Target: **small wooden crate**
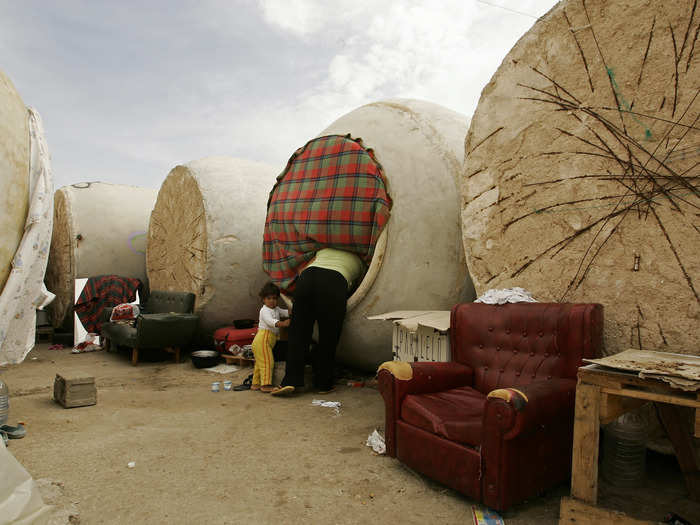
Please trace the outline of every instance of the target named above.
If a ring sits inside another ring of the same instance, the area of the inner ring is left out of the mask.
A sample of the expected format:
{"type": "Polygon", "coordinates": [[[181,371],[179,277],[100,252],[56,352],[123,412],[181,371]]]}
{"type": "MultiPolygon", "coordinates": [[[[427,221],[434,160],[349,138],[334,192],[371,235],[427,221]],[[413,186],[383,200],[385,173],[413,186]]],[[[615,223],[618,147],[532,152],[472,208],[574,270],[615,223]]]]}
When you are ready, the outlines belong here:
{"type": "Polygon", "coordinates": [[[54,400],[66,408],[94,405],[96,404],[96,389],[94,377],[67,378],[57,373],[54,383],[54,400]]]}

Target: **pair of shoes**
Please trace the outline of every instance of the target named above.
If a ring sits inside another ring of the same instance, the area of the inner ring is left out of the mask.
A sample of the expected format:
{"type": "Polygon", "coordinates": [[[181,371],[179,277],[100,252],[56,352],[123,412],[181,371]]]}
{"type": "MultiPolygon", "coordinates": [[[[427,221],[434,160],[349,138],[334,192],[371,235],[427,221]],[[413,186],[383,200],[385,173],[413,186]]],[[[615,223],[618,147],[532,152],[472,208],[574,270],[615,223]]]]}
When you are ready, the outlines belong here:
{"type": "Polygon", "coordinates": [[[286,396],[291,394],[295,392],[295,387],[290,385],[286,385],[288,386],[282,386],[274,388],[270,393],[273,396],[286,396]]]}
{"type": "Polygon", "coordinates": [[[270,393],[274,391],[275,389],[276,388],[272,385],[262,385],[259,389],[261,392],[266,393],[270,393]]]}
{"type": "Polygon", "coordinates": [[[18,426],[14,427],[10,425],[0,425],[0,430],[4,435],[10,439],[19,439],[23,438],[26,434],[26,430],[23,424],[19,422],[18,426]]]}
{"type": "Polygon", "coordinates": [[[241,385],[238,385],[233,388],[234,391],[242,391],[251,389],[252,385],[252,374],[250,374],[243,382],[241,385]]]}
{"type": "Polygon", "coordinates": [[[331,386],[331,387],[323,389],[320,389],[316,392],[319,394],[326,394],[334,392],[336,390],[335,386],[331,386]]]}

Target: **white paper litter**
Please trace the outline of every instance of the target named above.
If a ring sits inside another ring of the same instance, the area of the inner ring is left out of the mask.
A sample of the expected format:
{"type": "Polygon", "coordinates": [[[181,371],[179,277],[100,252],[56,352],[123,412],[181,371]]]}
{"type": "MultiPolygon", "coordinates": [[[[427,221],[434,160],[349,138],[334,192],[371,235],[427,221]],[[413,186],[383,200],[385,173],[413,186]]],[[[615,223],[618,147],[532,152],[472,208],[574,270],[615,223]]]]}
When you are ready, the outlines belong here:
{"type": "Polygon", "coordinates": [[[336,414],[338,415],[340,414],[341,402],[337,401],[325,401],[321,399],[313,399],[311,405],[315,406],[319,406],[329,408],[333,408],[336,414]]]}
{"type": "Polygon", "coordinates": [[[375,429],[368,437],[366,442],[366,446],[370,447],[378,454],[386,454],[386,447],[384,437],[375,429]]]}
{"type": "Polygon", "coordinates": [[[130,461],[132,462],[128,462],[127,467],[130,468],[135,468],[136,464],[134,461],[130,461]]]}
{"type": "Polygon", "coordinates": [[[501,289],[491,289],[487,291],[474,301],[475,303],[494,304],[501,304],[523,302],[537,302],[528,291],[520,287],[513,287],[515,288],[501,289]]]}
{"type": "Polygon", "coordinates": [[[227,374],[235,372],[239,370],[240,368],[236,366],[232,365],[224,364],[220,364],[213,367],[202,369],[204,370],[221,374],[227,374]]]}

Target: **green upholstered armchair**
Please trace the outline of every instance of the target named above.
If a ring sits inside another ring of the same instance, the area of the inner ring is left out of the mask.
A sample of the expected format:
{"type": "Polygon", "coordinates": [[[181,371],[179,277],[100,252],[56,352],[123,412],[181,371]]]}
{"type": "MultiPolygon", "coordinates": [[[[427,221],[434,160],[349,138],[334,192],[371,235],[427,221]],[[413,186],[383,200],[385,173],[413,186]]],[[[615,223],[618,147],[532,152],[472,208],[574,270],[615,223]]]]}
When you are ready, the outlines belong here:
{"type": "Polygon", "coordinates": [[[141,312],[136,319],[135,326],[123,323],[109,322],[111,309],[107,309],[105,313],[106,318],[102,325],[101,336],[107,349],[112,345],[117,346],[125,346],[132,349],[132,364],[138,364],[139,349],[161,348],[175,355],[175,361],[179,363],[181,348],[190,344],[196,331],[198,322],[198,316],[193,314],[195,298],[194,294],[185,292],[151,291],[147,301],[140,308],[141,312]]]}

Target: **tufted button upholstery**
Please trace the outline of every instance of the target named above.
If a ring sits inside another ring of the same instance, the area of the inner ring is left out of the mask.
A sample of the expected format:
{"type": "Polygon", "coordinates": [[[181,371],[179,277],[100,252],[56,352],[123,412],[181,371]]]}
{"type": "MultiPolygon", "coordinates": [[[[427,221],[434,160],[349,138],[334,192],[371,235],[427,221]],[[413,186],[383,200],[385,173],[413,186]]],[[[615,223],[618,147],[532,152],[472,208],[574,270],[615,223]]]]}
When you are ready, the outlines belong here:
{"type": "Polygon", "coordinates": [[[499,305],[464,303],[452,308],[450,336],[453,363],[411,363],[414,378],[400,381],[385,370],[379,371],[379,387],[385,402],[386,417],[385,432],[388,455],[395,456],[412,468],[498,510],[502,510],[568,479],[571,466],[571,448],[577,368],[585,357],[596,357],[602,346],[603,311],[601,305],[588,304],[522,303],[499,305]],[[488,393],[498,390],[516,392],[528,401],[521,411],[506,397],[487,398],[488,393]],[[442,374],[429,379],[429,371],[440,369],[442,374]],[[486,398],[482,412],[480,395],[486,398]],[[539,472],[535,480],[530,472],[539,472]]]}
{"type": "Polygon", "coordinates": [[[512,386],[518,377],[518,385],[548,377],[574,378],[583,357],[592,357],[595,350],[595,342],[602,333],[602,325],[597,318],[599,306],[586,304],[536,303],[519,303],[504,305],[490,305],[475,303],[466,303],[455,307],[452,313],[451,345],[453,354],[453,360],[471,367],[475,370],[474,387],[485,395],[491,390],[512,386]],[[502,350],[512,350],[512,358],[502,363],[502,350]],[[498,374],[488,374],[489,368],[503,370],[498,374]],[[517,345],[511,343],[512,334],[518,334],[517,345]],[[528,371],[517,376],[515,372],[528,371]]]}

